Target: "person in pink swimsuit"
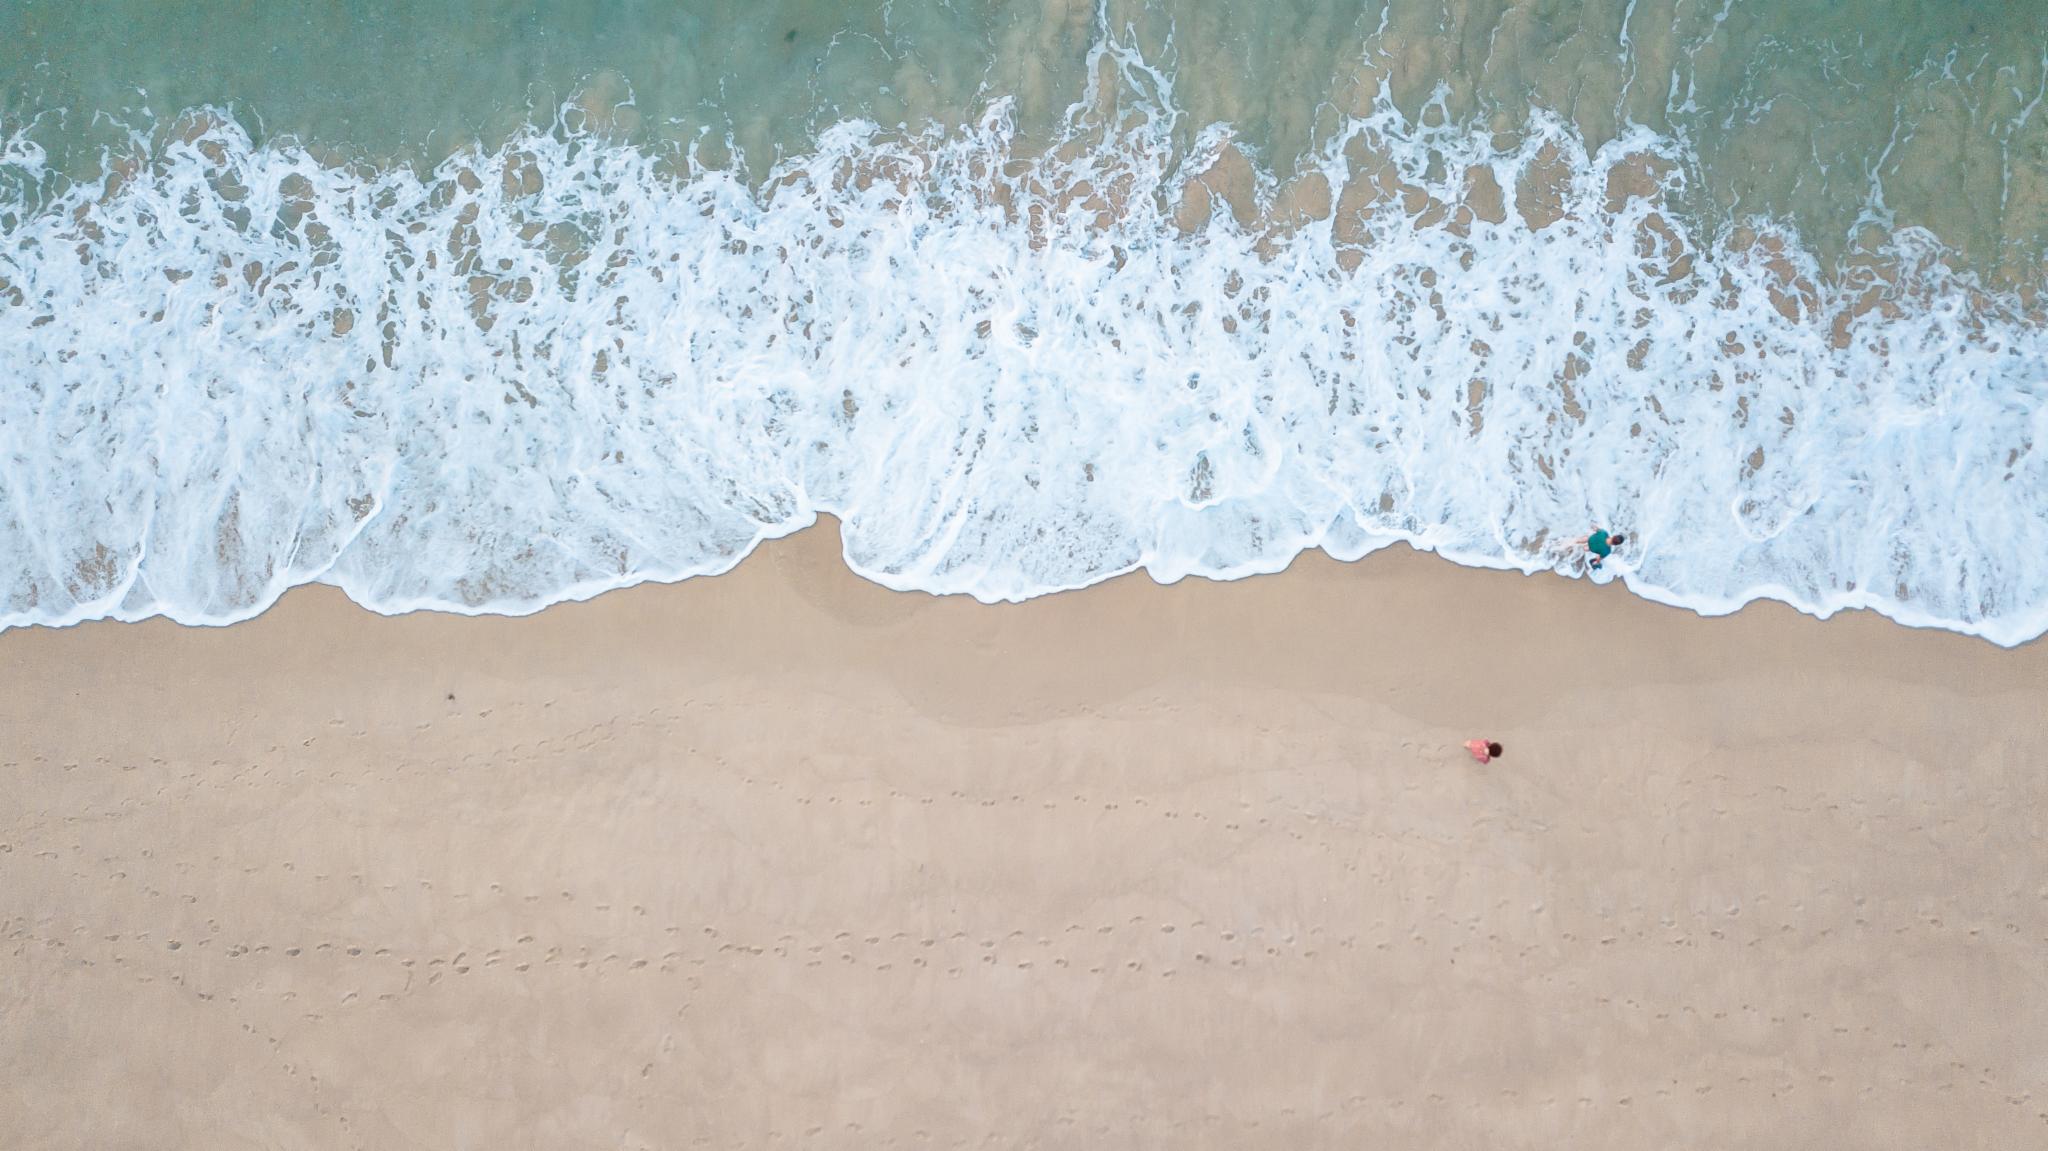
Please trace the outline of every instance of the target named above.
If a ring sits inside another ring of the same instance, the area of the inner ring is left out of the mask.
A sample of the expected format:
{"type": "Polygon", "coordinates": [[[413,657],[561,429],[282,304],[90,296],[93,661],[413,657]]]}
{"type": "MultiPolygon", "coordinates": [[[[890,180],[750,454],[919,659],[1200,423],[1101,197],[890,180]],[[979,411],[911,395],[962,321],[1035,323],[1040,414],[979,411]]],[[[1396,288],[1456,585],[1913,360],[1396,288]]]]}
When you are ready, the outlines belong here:
{"type": "Polygon", "coordinates": [[[1464,746],[1477,762],[1485,764],[1496,758],[1502,756],[1504,750],[1500,742],[1477,739],[1466,741],[1464,746]]]}

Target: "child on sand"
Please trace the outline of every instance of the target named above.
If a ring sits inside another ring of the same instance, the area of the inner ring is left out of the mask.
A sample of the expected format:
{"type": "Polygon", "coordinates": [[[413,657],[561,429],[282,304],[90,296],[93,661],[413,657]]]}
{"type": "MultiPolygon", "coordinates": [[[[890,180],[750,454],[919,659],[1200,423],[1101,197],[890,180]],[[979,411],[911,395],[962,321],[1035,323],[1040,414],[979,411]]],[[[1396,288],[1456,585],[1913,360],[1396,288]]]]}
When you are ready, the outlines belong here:
{"type": "Polygon", "coordinates": [[[1484,764],[1495,758],[1499,758],[1503,753],[1503,747],[1499,742],[1476,739],[1466,741],[1464,746],[1477,762],[1484,764]]]}

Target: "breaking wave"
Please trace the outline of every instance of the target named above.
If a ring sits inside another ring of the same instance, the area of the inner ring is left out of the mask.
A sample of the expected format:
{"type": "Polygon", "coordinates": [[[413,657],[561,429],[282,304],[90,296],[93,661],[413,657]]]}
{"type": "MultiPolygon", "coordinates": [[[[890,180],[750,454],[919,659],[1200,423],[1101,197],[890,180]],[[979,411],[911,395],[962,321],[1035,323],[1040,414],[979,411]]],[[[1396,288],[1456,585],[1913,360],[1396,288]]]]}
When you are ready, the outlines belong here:
{"type": "Polygon", "coordinates": [[[557,125],[422,172],[329,162],[290,142],[258,146],[223,116],[202,116],[95,184],[64,184],[18,125],[0,161],[0,626],[153,616],[216,624],[258,614],[291,585],[323,580],[371,609],[518,613],[619,586],[724,571],[760,542],[837,515],[851,567],[886,586],[1006,601],[1143,569],[1162,580],[1272,572],[1309,547],[1348,559],[1403,540],[1463,563],[1531,571],[1566,566],[1555,545],[1599,522],[1634,537],[1609,574],[1644,596],[1714,614],[1766,596],[1819,615],[1854,606],[2015,645],[2048,628],[2048,329],[2022,298],[1978,285],[1923,231],[1890,232],[1857,263],[1823,268],[1791,232],[1761,220],[1699,236],[1667,202],[1690,166],[1685,142],[1637,128],[1592,151],[1562,121],[1538,116],[1507,151],[1482,126],[1380,106],[1342,128],[1299,177],[1283,182],[1246,160],[1219,125],[1178,150],[1166,81],[1114,48],[1098,50],[1117,91],[1074,108],[1065,140],[1024,153],[1000,104],[969,130],[910,134],[844,122],[760,179],[557,125]]]}

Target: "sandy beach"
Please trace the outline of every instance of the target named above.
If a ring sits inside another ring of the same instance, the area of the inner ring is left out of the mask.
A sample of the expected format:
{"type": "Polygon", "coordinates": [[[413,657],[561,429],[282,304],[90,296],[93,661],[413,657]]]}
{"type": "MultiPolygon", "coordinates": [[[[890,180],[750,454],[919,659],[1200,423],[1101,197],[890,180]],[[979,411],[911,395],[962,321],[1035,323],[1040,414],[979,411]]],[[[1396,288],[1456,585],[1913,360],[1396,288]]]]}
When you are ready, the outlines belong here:
{"type": "Polygon", "coordinates": [[[884,591],[846,572],[829,525],[767,547],[728,576],[623,591],[522,619],[370,615],[330,589],[300,589],[259,619],[222,630],[104,623],[0,633],[0,1141],[19,1148],[1013,1147],[2014,1148],[2048,1142],[2047,646],[2010,649],[1858,615],[1817,622],[1771,604],[1710,620],[1579,582],[1467,570],[1405,550],[1230,584],[1132,579],[1008,607],[884,591]],[[1475,734],[1504,741],[1506,757],[1482,768],[1457,747],[1475,734]]]}

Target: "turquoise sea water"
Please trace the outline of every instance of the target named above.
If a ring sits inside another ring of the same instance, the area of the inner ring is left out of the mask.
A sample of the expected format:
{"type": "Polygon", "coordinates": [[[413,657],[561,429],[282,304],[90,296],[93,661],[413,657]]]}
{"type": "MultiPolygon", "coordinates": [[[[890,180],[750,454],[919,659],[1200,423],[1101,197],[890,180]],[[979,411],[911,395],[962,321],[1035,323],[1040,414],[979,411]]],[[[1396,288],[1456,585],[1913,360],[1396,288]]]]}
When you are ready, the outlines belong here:
{"type": "Polygon", "coordinates": [[[63,3],[20,0],[0,20],[0,620],[12,624],[155,614],[208,623],[251,615],[293,583],[322,578],[380,610],[519,611],[628,582],[712,572],[826,510],[846,519],[850,563],[889,585],[1015,599],[1143,566],[1161,578],[1270,571],[1311,545],[1350,557],[1404,539],[1470,564],[1569,569],[1555,542],[1598,520],[1637,538],[1612,575],[1648,596],[1715,612],[1764,594],[1822,612],[1853,605],[2014,643],[2048,629],[2048,355],[2040,295],[2048,205],[2048,7],[1954,2],[1098,3],[63,3]]]}

